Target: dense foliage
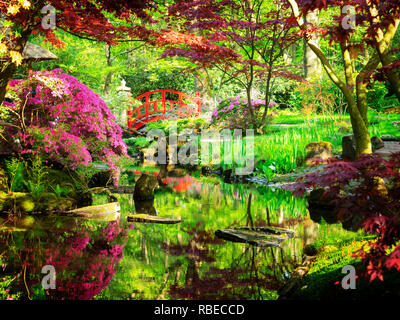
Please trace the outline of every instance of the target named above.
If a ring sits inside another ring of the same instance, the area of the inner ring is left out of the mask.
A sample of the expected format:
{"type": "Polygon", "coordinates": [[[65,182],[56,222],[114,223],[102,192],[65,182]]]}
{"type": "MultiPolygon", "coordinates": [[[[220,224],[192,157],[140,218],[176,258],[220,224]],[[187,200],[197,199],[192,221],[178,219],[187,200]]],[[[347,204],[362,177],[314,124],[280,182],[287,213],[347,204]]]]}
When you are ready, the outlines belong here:
{"type": "Polygon", "coordinates": [[[45,71],[32,73],[26,81],[15,80],[10,83],[9,97],[11,102],[4,103],[10,108],[6,119],[9,124],[4,134],[7,142],[1,145],[3,152],[11,151],[22,154],[38,154],[72,169],[82,165],[87,165],[93,161],[102,161],[108,165],[114,176],[114,180],[117,184],[119,173],[119,169],[116,164],[117,156],[126,155],[126,147],[121,136],[121,130],[114,122],[115,118],[104,102],[93,92],[75,78],[64,73],[60,68],[49,72],[45,71]]]}
{"type": "MultiPolygon", "coordinates": [[[[257,99],[251,101],[251,104],[248,103],[246,98],[238,96],[232,98],[221,101],[218,105],[214,110],[212,114],[212,124],[217,124],[223,128],[234,129],[238,129],[249,128],[253,126],[249,104],[251,107],[255,116],[256,114],[256,126],[261,124],[262,121],[268,121],[269,123],[272,119],[273,115],[270,111],[267,117],[263,120],[262,112],[261,111],[265,104],[265,100],[257,99]]],[[[275,102],[271,101],[269,104],[269,108],[276,106],[275,102]]]]}
{"type": "Polygon", "coordinates": [[[400,271],[400,220],[399,216],[400,210],[400,154],[393,154],[388,160],[376,155],[366,155],[356,162],[349,162],[334,160],[324,167],[299,179],[297,183],[287,188],[295,191],[295,195],[304,195],[308,189],[322,188],[324,192],[322,196],[323,201],[327,201],[334,206],[338,220],[354,229],[363,227],[365,231],[377,235],[377,240],[365,246],[358,253],[367,268],[367,273],[370,277],[371,281],[378,277],[383,280],[382,272],[386,269],[395,268],[400,271]]]}

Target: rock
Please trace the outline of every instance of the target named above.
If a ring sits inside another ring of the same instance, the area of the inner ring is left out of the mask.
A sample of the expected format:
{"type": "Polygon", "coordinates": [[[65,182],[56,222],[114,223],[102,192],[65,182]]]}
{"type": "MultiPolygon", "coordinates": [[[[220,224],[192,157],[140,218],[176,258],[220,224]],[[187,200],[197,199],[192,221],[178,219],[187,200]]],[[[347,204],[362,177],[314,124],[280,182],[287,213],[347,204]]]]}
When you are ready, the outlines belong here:
{"type": "Polygon", "coordinates": [[[378,137],[375,136],[371,138],[372,147],[373,151],[378,150],[384,148],[385,145],[383,140],[378,137]]]}
{"type": "Polygon", "coordinates": [[[15,208],[19,212],[25,213],[32,212],[35,208],[35,204],[30,194],[26,193],[15,192],[9,193],[0,192],[0,211],[6,212],[7,211],[11,211],[15,213],[15,208]]]}
{"type": "Polygon", "coordinates": [[[238,227],[231,229],[224,229],[218,230],[214,233],[217,237],[228,241],[235,242],[247,243],[256,246],[261,247],[265,247],[278,246],[281,242],[294,236],[294,231],[292,230],[273,227],[252,228],[250,227],[238,227]]]}
{"type": "Polygon", "coordinates": [[[384,109],[384,112],[390,114],[399,114],[400,112],[400,108],[398,107],[392,107],[384,109]]]}
{"type": "Polygon", "coordinates": [[[219,176],[222,175],[223,171],[222,168],[219,168],[215,169],[210,166],[203,166],[201,169],[202,175],[207,176],[209,176],[214,175],[214,174],[219,176]]]}
{"type": "Polygon", "coordinates": [[[400,121],[392,121],[392,122],[394,126],[399,128],[400,130],[400,121]]]}
{"type": "Polygon", "coordinates": [[[111,186],[113,187],[109,187],[109,189],[111,193],[122,194],[134,194],[134,186],[111,186]]]}
{"type": "Polygon", "coordinates": [[[80,192],[82,193],[78,193],[75,198],[76,198],[77,207],[82,207],[91,206],[93,203],[93,197],[92,193],[88,192],[80,192]]]}
{"type": "Polygon", "coordinates": [[[329,200],[322,198],[324,191],[323,189],[314,189],[307,197],[309,214],[311,219],[315,222],[320,223],[322,218],[329,224],[334,224],[339,222],[336,215],[335,210],[335,206],[331,204],[329,200]]]}
{"type": "Polygon", "coordinates": [[[398,153],[400,152],[400,141],[398,140],[396,141],[385,141],[384,146],[383,148],[374,151],[375,154],[378,154],[383,157],[389,157],[393,154],[398,153]]]}
{"type": "Polygon", "coordinates": [[[228,181],[232,178],[233,174],[233,169],[226,169],[228,170],[224,170],[222,173],[222,177],[223,175],[224,180],[228,181]]]}
{"type": "Polygon", "coordinates": [[[159,186],[157,179],[153,176],[151,176],[146,174],[142,174],[140,178],[138,180],[135,185],[134,194],[134,200],[141,201],[145,201],[154,199],[154,192],[155,188],[159,186]]]}
{"type": "Polygon", "coordinates": [[[399,138],[396,137],[392,135],[386,134],[387,135],[382,135],[381,138],[383,141],[399,141],[399,138]]]}
{"type": "Polygon", "coordinates": [[[306,147],[306,164],[308,165],[312,164],[314,159],[320,159],[324,160],[332,157],[332,150],[333,148],[331,143],[322,141],[323,142],[315,142],[309,143],[306,147]]]}
{"type": "Polygon", "coordinates": [[[157,215],[157,211],[154,205],[154,198],[150,200],[134,200],[136,214],[145,214],[153,216],[155,216],[157,215]]]}
{"type": "Polygon", "coordinates": [[[342,139],[342,157],[344,160],[355,161],[357,156],[355,140],[353,135],[347,135],[349,136],[344,136],[342,139]]]}
{"type": "Polygon", "coordinates": [[[168,176],[171,177],[182,177],[186,176],[187,173],[185,169],[179,168],[176,168],[172,169],[172,170],[168,172],[168,176]]]}
{"type": "Polygon", "coordinates": [[[226,183],[233,184],[241,184],[248,183],[251,177],[250,175],[241,175],[235,174],[235,170],[231,169],[227,169],[222,172],[223,181],[226,183]]]}
{"type": "Polygon", "coordinates": [[[113,195],[109,188],[103,187],[96,187],[86,190],[85,192],[96,194],[107,194],[108,198],[108,202],[110,203],[114,202],[118,202],[117,198],[113,195]]]}

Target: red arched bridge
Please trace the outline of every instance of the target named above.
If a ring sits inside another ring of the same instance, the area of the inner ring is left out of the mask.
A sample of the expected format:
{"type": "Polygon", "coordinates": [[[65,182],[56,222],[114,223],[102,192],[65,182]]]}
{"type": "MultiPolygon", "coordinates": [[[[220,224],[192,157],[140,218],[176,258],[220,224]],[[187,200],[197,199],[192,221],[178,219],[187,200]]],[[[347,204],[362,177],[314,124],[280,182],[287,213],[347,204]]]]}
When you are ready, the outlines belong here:
{"type": "Polygon", "coordinates": [[[179,118],[198,117],[201,112],[201,97],[199,92],[197,92],[195,98],[193,98],[182,92],[171,90],[157,90],[148,92],[139,96],[133,100],[134,102],[138,101],[141,105],[132,110],[130,108],[127,112],[128,124],[129,129],[135,131],[143,127],[146,123],[159,120],[172,119],[177,117],[179,118]],[[153,101],[152,99],[152,95],[157,96],[153,101]]]}

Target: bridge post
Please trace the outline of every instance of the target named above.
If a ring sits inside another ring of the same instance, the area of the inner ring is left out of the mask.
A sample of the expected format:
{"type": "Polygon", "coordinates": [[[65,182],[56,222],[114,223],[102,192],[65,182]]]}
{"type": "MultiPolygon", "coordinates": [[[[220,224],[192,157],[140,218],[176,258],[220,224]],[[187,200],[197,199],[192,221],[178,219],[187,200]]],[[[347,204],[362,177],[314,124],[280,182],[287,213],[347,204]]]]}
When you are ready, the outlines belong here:
{"type": "Polygon", "coordinates": [[[182,117],[183,116],[182,112],[183,104],[183,96],[181,92],[180,92],[178,96],[178,113],[179,117],[182,117]]]}
{"type": "Polygon", "coordinates": [[[166,92],[164,89],[162,92],[162,98],[163,114],[167,113],[166,112],[166,92]]]}
{"type": "Polygon", "coordinates": [[[201,109],[202,103],[201,92],[196,92],[195,94],[196,98],[197,110],[197,116],[201,114],[201,109]]]}
{"type": "Polygon", "coordinates": [[[149,114],[149,94],[147,94],[146,97],[146,110],[145,117],[148,118],[149,114]]]}

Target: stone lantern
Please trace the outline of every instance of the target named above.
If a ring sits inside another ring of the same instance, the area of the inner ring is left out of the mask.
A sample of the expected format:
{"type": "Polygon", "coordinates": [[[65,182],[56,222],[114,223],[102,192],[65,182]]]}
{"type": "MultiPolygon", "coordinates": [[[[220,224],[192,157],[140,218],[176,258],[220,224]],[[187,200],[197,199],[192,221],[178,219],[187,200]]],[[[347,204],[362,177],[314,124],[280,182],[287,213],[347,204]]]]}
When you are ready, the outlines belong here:
{"type": "MultiPolygon", "coordinates": [[[[126,86],[126,81],[123,79],[121,82],[121,86],[119,86],[116,90],[121,97],[123,98],[124,102],[124,104],[129,102],[130,99],[132,95],[131,90],[132,89],[126,86]]],[[[124,106],[121,106],[118,111],[119,111],[119,113],[118,117],[120,121],[120,123],[126,125],[127,121],[127,113],[126,111],[128,108],[124,106]]]]}
{"type": "Polygon", "coordinates": [[[24,50],[22,54],[23,58],[23,63],[28,63],[28,69],[30,74],[32,70],[31,64],[32,66],[32,62],[37,62],[49,60],[55,60],[59,58],[51,52],[47,50],[42,47],[29,42],[27,42],[24,48],[24,50]]]}

